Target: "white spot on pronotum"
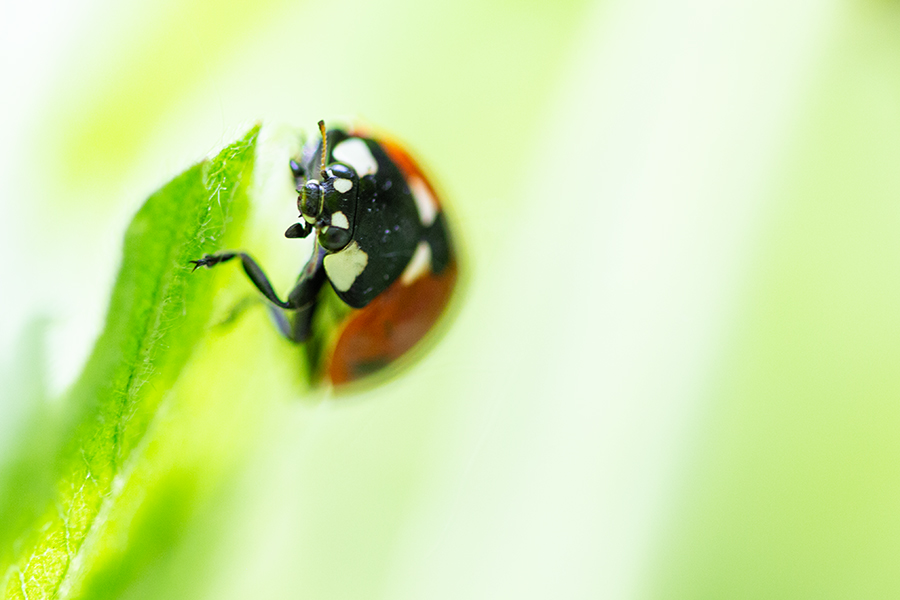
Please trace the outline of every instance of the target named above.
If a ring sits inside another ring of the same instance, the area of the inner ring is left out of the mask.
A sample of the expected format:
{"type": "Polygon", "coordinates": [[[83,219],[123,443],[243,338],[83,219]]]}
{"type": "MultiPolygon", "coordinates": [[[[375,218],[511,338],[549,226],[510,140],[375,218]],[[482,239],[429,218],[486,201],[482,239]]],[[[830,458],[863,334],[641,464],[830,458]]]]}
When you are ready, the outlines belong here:
{"type": "Polygon", "coordinates": [[[365,142],[359,138],[349,138],[336,145],[332,152],[332,156],[337,160],[346,164],[353,168],[361,179],[364,175],[376,174],[378,170],[378,164],[365,142]]]}
{"type": "Polygon", "coordinates": [[[403,285],[409,285],[430,271],[432,266],[432,254],[430,246],[426,241],[420,241],[410,261],[401,276],[401,281],[403,285]]]}
{"type": "Polygon", "coordinates": [[[427,185],[420,177],[414,175],[409,178],[408,183],[417,207],[419,214],[421,223],[427,227],[431,225],[436,218],[439,210],[437,202],[427,185]]]}
{"type": "Polygon", "coordinates": [[[354,240],[342,250],[336,253],[325,255],[323,262],[324,268],[329,279],[336,290],[343,292],[348,291],[358,277],[366,268],[368,261],[368,256],[354,240]]]}
{"type": "Polygon", "coordinates": [[[334,181],[334,189],[342,194],[347,192],[352,188],[353,184],[350,179],[339,178],[334,181]]]}
{"type": "Polygon", "coordinates": [[[349,223],[347,217],[342,211],[338,211],[333,213],[331,217],[331,226],[342,229],[349,229],[349,223]]]}

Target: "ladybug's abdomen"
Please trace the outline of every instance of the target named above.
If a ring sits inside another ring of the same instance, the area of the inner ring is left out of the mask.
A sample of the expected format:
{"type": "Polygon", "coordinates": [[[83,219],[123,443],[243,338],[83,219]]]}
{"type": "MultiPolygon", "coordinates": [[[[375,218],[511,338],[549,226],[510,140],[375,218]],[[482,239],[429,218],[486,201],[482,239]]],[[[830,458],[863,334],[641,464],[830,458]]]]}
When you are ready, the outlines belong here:
{"type": "Polygon", "coordinates": [[[379,370],[395,361],[408,351],[427,334],[438,320],[449,302],[457,277],[456,262],[450,262],[439,275],[430,274],[417,279],[408,285],[399,280],[363,308],[351,314],[335,345],[328,368],[328,375],[334,385],[349,383],[379,370]]]}

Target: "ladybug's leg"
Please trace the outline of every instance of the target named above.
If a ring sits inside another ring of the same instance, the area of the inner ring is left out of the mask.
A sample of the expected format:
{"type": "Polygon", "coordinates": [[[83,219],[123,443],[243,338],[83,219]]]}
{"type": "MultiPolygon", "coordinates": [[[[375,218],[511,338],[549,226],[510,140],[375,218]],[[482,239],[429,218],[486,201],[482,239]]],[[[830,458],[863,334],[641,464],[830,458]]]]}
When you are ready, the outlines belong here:
{"type": "Polygon", "coordinates": [[[307,175],[304,168],[299,161],[292,159],[290,161],[290,166],[295,182],[295,189],[300,190],[305,182],[307,175]]]}
{"type": "Polygon", "coordinates": [[[276,306],[268,305],[268,311],[272,320],[281,334],[288,339],[292,339],[291,334],[291,324],[284,310],[276,306]]]}
{"type": "Polygon", "coordinates": [[[305,342],[309,339],[311,332],[312,319],[316,308],[315,302],[308,306],[300,309],[295,314],[293,322],[289,330],[285,334],[288,338],[297,343],[301,343],[305,342]]]}
{"type": "Polygon", "coordinates": [[[323,264],[325,250],[316,245],[313,255],[304,268],[294,288],[290,293],[288,302],[296,308],[292,327],[287,337],[296,342],[304,342],[309,338],[312,320],[316,306],[316,298],[326,279],[323,264]]]}
{"type": "Polygon", "coordinates": [[[326,279],[323,263],[325,252],[321,247],[316,246],[314,253],[305,266],[295,286],[290,293],[286,302],[279,299],[266,275],[256,262],[247,253],[230,251],[212,255],[207,255],[198,260],[192,261],[195,269],[202,266],[209,268],[240,256],[245,273],[258,290],[272,303],[271,312],[277,326],[283,335],[294,342],[302,342],[308,339],[315,307],[315,299],[326,279]],[[296,310],[292,324],[283,310],[296,310]]]}
{"type": "MultiPolygon", "coordinates": [[[[289,339],[292,339],[292,327],[284,309],[273,305],[267,302],[266,307],[270,316],[280,333],[289,339]]],[[[228,314],[220,321],[216,323],[216,327],[226,326],[233,323],[240,317],[252,306],[260,302],[260,299],[256,297],[247,297],[231,308],[228,314]]]]}
{"type": "Polygon", "coordinates": [[[200,259],[190,261],[194,265],[194,270],[201,266],[209,268],[221,263],[226,262],[238,256],[241,258],[243,269],[251,281],[268,300],[277,306],[286,309],[297,308],[289,303],[279,299],[267,277],[263,271],[259,266],[248,254],[241,252],[233,252],[229,251],[213,255],[207,255],[200,259]]]}

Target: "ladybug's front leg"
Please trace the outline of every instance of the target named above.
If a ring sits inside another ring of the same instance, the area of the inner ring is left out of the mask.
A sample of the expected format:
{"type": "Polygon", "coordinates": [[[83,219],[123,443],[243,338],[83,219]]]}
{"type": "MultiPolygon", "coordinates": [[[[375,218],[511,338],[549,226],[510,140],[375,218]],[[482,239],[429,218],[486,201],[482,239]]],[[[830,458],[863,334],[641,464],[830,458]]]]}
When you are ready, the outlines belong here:
{"type": "Polygon", "coordinates": [[[305,342],[309,337],[311,330],[311,324],[316,305],[316,298],[326,279],[323,264],[325,253],[324,249],[316,245],[313,255],[304,268],[294,288],[290,293],[288,301],[297,311],[294,316],[293,325],[288,337],[295,342],[305,342]]]}
{"type": "Polygon", "coordinates": [[[295,183],[295,189],[299,191],[307,180],[307,174],[305,169],[299,160],[291,159],[289,163],[295,183]]]}
{"type": "Polygon", "coordinates": [[[246,253],[229,251],[211,255],[207,255],[200,259],[189,261],[195,265],[194,269],[201,267],[211,268],[240,256],[245,273],[257,289],[273,304],[272,314],[280,331],[289,339],[296,342],[302,342],[308,339],[315,307],[315,299],[326,279],[323,266],[324,250],[316,245],[313,255],[307,263],[286,302],[278,298],[267,276],[258,264],[246,253]],[[281,309],[296,311],[291,325],[281,309]]]}
{"type": "Polygon", "coordinates": [[[240,256],[243,268],[248,277],[251,281],[268,300],[277,306],[286,309],[297,308],[289,303],[279,299],[263,270],[259,266],[248,254],[241,252],[236,252],[229,251],[211,255],[207,255],[200,259],[190,261],[194,265],[194,270],[202,266],[209,268],[221,263],[229,261],[234,258],[240,256]]]}

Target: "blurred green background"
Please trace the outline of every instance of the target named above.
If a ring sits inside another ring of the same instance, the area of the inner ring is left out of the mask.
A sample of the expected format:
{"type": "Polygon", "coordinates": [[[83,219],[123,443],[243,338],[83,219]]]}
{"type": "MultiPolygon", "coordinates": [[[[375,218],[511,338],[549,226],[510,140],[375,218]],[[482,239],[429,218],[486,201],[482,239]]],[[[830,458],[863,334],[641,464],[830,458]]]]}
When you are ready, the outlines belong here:
{"type": "MultiPolygon", "coordinates": [[[[512,2],[255,2],[78,0],[3,6],[0,28],[3,109],[0,114],[0,246],[6,259],[0,293],[0,355],[5,392],[0,407],[0,453],[14,453],[34,404],[50,404],[77,375],[102,323],[126,225],[143,200],[163,183],[263,121],[258,192],[245,246],[269,267],[280,291],[288,288],[305,256],[280,234],[296,215],[284,159],[319,118],[361,117],[407,141],[434,175],[456,217],[470,270],[455,319],[433,351],[394,381],[350,398],[302,394],[295,382],[293,358],[258,310],[196,350],[103,517],[109,525],[88,550],[62,597],[211,598],[882,598],[900,596],[900,281],[900,5],[885,0],[512,2]]],[[[248,289],[236,274],[228,290],[238,296],[248,289]]]]}

